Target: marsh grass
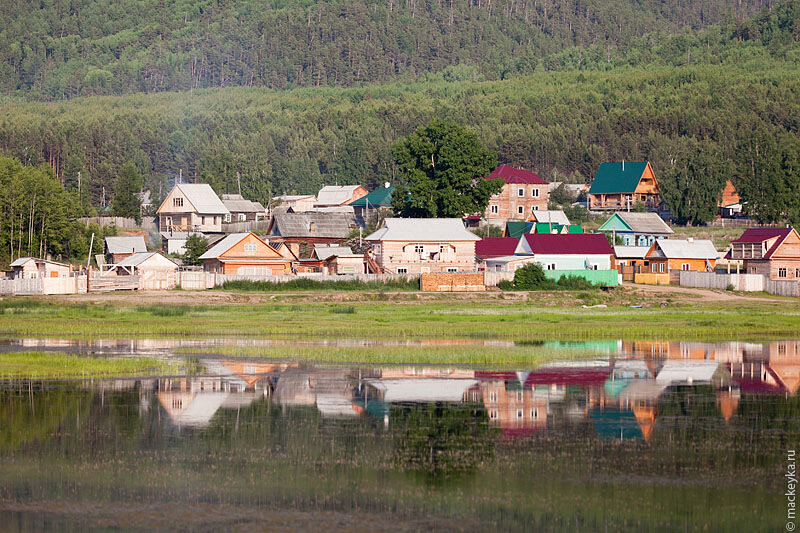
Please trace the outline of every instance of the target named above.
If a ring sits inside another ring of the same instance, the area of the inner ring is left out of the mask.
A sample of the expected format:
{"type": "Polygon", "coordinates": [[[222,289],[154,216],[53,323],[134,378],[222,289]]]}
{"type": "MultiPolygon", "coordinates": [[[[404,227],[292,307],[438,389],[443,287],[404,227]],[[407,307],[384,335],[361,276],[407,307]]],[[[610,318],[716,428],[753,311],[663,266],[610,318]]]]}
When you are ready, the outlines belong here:
{"type": "Polygon", "coordinates": [[[91,377],[123,377],[149,375],[165,375],[178,373],[179,368],[178,364],[165,362],[154,358],[143,357],[131,358],[113,358],[91,357],[58,353],[28,352],[15,352],[11,353],[0,353],[0,379],[22,378],[33,379],[91,377]]]}
{"type": "Polygon", "coordinates": [[[419,278],[411,278],[407,280],[367,281],[358,281],[354,280],[340,281],[316,280],[308,278],[299,278],[293,280],[282,282],[254,281],[247,280],[227,281],[221,288],[225,290],[253,292],[268,292],[317,290],[336,291],[419,291],[419,278]]]}

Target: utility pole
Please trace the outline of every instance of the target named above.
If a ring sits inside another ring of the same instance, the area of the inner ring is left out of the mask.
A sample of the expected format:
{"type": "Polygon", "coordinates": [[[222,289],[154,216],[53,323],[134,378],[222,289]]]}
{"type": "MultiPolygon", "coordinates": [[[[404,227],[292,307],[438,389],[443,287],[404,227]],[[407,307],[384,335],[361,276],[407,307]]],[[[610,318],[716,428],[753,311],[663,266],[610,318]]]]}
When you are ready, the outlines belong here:
{"type": "Polygon", "coordinates": [[[238,193],[241,197],[241,189],[240,176],[240,172],[237,170],[236,174],[237,178],[238,193]]]}

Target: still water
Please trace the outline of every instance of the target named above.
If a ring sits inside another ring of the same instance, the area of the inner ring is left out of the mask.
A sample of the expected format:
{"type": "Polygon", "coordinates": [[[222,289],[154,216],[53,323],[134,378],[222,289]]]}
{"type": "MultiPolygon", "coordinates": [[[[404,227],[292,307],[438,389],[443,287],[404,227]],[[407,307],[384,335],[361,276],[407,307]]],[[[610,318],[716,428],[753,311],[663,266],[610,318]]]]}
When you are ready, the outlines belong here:
{"type": "MultiPolygon", "coordinates": [[[[781,341],[770,343],[621,343],[586,345],[593,358],[550,363],[533,368],[459,368],[412,366],[336,366],[208,356],[197,360],[198,375],[79,381],[0,381],[0,531],[164,530],[239,531],[328,529],[425,530],[673,530],[787,531],[787,470],[800,440],[800,342],[781,341]]],[[[150,346],[141,353],[171,348],[150,346]]],[[[109,345],[110,352],[127,350],[109,345]]]]}

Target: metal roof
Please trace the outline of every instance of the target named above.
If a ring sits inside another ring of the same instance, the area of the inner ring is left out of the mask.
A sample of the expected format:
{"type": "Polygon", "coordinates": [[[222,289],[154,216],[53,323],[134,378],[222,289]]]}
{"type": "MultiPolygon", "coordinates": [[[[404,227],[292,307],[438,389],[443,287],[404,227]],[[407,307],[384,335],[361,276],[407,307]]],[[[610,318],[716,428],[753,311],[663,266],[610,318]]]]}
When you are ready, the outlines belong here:
{"type": "Polygon", "coordinates": [[[540,211],[533,211],[532,216],[536,222],[543,223],[553,223],[570,226],[570,222],[563,210],[542,210],[540,211]]]}
{"type": "Polygon", "coordinates": [[[223,194],[222,199],[223,205],[232,213],[250,213],[254,212],[257,213],[261,212],[261,213],[265,212],[263,205],[258,202],[254,202],[246,199],[239,194],[223,194]]]}
{"type": "Polygon", "coordinates": [[[611,255],[613,252],[604,234],[525,234],[520,240],[516,253],[527,253],[551,255],[582,255],[586,254],[599,255],[611,255]]]}
{"type": "Polygon", "coordinates": [[[317,204],[322,205],[339,205],[350,201],[355,191],[362,186],[358,185],[346,185],[344,186],[324,186],[319,192],[317,196],[317,204]]]}
{"type": "Polygon", "coordinates": [[[360,208],[369,207],[384,207],[391,206],[392,200],[392,194],[396,187],[391,185],[388,187],[381,187],[374,190],[365,196],[358,199],[347,205],[360,208]]]}
{"type": "Polygon", "coordinates": [[[649,234],[674,234],[673,230],[667,225],[659,215],[655,213],[627,212],[616,212],[605,222],[600,226],[599,231],[617,231],[624,232],[628,231],[636,233],[649,234]]]}
{"type": "Polygon", "coordinates": [[[195,213],[206,214],[229,214],[228,210],[216,194],[210,185],[206,184],[177,184],[175,185],[192,205],[195,209],[195,213]]]}
{"type": "Polygon", "coordinates": [[[241,233],[237,233],[229,234],[200,256],[199,259],[215,259],[235,245],[250,234],[250,232],[243,232],[241,233]]]}
{"type": "Polygon", "coordinates": [[[105,238],[105,242],[107,253],[113,254],[130,253],[138,253],[147,252],[145,241],[143,236],[111,236],[105,238]]]}
{"type": "Polygon", "coordinates": [[[487,179],[503,178],[507,184],[531,184],[548,185],[548,182],[543,179],[533,172],[527,170],[515,168],[505,164],[502,164],[495,169],[487,179]]]}
{"type": "Polygon", "coordinates": [[[369,241],[410,241],[427,242],[458,241],[478,241],[482,239],[466,229],[461,219],[455,218],[388,218],[384,220],[384,226],[365,238],[369,241]]]}
{"type": "Polygon", "coordinates": [[[334,256],[340,257],[361,256],[361,254],[355,254],[348,246],[328,246],[314,245],[314,255],[320,260],[324,260],[334,256]]]}
{"type": "Polygon", "coordinates": [[[31,257],[22,257],[13,261],[9,266],[12,267],[16,267],[21,266],[28,262],[28,261],[33,260],[35,261],[35,258],[31,257]]]}
{"type": "Polygon", "coordinates": [[[134,253],[133,255],[126,257],[118,263],[115,263],[119,266],[131,267],[135,267],[140,265],[154,256],[159,256],[166,260],[171,262],[178,266],[173,260],[162,255],[156,252],[146,252],[142,253],[134,253]]]}
{"type": "Polygon", "coordinates": [[[627,161],[623,162],[612,162],[602,163],[598,169],[588,194],[629,193],[633,193],[638,185],[641,178],[648,164],[646,161],[640,162],[627,161]]]}
{"type": "Polygon", "coordinates": [[[656,252],[660,251],[663,257],[670,259],[718,259],[720,255],[710,240],[676,240],[662,239],[655,242],[656,252]]]}
{"type": "Polygon", "coordinates": [[[614,246],[614,255],[618,258],[635,258],[644,259],[646,255],[650,248],[649,246],[623,246],[614,246]]]}
{"type": "Polygon", "coordinates": [[[476,256],[480,258],[486,258],[513,255],[518,243],[518,239],[511,237],[487,237],[476,242],[476,256]]]}

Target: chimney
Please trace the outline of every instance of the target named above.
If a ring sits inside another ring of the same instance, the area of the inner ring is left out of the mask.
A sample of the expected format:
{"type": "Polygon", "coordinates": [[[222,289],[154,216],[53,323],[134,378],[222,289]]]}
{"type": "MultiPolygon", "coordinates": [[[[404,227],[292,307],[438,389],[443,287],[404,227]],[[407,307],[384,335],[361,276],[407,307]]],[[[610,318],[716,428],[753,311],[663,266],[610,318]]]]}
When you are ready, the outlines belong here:
{"type": "Polygon", "coordinates": [[[625,162],[624,158],[622,161],[622,172],[624,172],[625,162]]]}
{"type": "Polygon", "coordinates": [[[389,188],[390,187],[390,183],[387,181],[384,186],[385,188],[389,188]]]}

